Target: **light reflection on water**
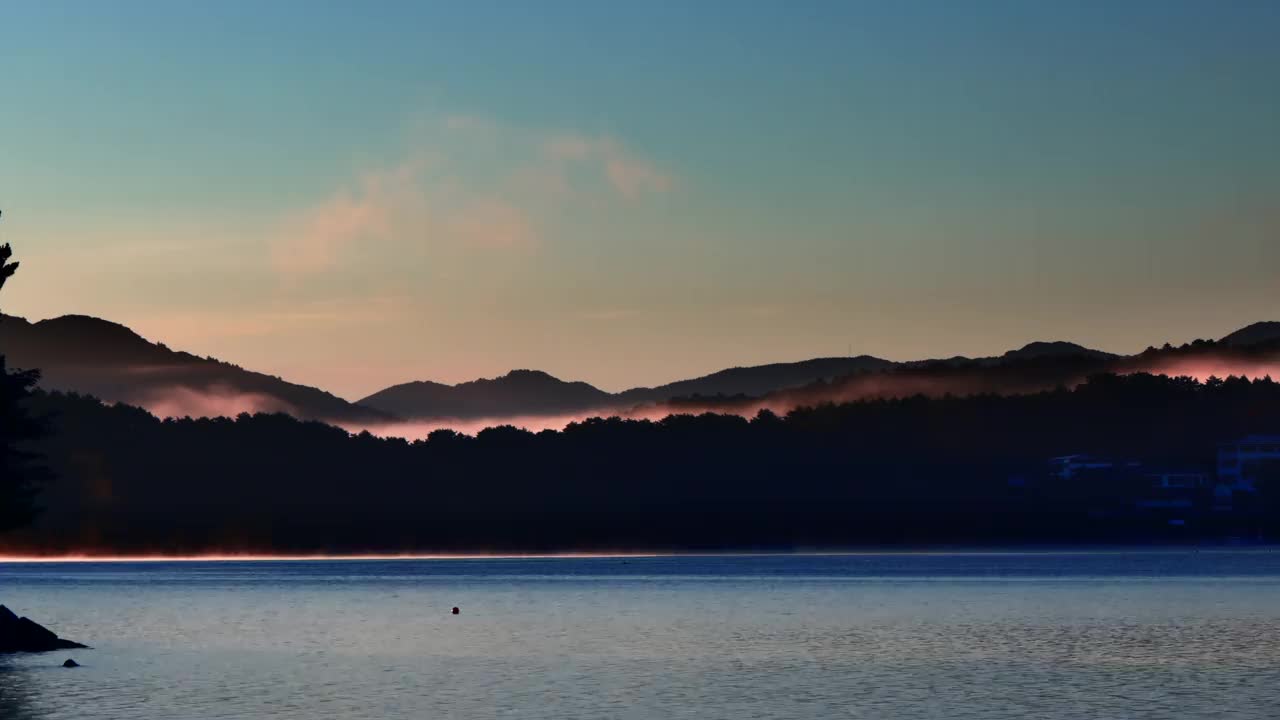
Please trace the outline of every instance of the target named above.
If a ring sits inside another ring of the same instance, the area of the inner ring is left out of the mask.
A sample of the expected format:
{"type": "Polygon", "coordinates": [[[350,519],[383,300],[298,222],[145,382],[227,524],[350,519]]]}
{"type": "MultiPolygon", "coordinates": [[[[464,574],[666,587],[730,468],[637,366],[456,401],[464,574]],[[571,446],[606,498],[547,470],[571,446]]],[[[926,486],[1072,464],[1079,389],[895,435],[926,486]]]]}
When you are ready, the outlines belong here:
{"type": "Polygon", "coordinates": [[[1280,686],[1280,552],[1215,552],[946,554],[773,557],[0,565],[0,602],[96,649],[0,659],[0,718],[401,718],[1122,718],[1271,718],[1280,686]],[[57,667],[68,655],[85,665],[73,671],[57,667]]]}

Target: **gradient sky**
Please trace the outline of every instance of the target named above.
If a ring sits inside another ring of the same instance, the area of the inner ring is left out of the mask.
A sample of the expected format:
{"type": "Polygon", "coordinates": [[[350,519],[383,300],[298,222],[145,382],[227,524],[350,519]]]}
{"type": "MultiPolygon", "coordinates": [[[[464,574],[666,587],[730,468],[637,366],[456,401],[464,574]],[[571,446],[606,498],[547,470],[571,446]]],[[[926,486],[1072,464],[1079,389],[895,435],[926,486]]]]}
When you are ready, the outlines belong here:
{"type": "Polygon", "coordinates": [[[421,379],[455,382],[529,366],[610,389],[662,382],[734,365],[864,352],[894,359],[997,352],[1037,339],[1066,339],[1117,351],[1222,334],[1253,321],[1280,317],[1280,3],[1263,1],[1055,2],[598,2],[81,2],[4,3],[0,33],[0,239],[11,242],[24,268],[5,289],[3,310],[35,319],[82,312],[122,322],[154,340],[358,398],[392,383],[421,379]]]}

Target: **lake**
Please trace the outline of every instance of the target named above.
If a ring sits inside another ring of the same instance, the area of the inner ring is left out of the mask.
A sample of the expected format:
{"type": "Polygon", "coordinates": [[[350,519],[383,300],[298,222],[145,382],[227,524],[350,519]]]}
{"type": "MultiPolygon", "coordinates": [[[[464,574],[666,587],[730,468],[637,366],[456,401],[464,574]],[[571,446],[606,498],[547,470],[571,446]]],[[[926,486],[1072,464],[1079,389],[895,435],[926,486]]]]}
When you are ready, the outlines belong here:
{"type": "Polygon", "coordinates": [[[0,603],[94,649],[0,658],[0,718],[497,718],[975,718],[1273,718],[1280,698],[1280,551],[1255,550],[1044,553],[871,554],[792,556],[0,564],[0,603]],[[84,664],[76,670],[59,667],[68,656],[84,664]]]}

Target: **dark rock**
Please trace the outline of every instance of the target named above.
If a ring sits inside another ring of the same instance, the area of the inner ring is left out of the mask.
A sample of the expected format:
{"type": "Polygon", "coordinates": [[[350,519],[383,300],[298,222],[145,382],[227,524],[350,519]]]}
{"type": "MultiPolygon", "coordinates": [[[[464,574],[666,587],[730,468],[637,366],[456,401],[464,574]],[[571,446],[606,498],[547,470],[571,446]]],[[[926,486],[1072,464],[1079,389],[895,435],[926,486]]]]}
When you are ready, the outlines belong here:
{"type": "Polygon", "coordinates": [[[0,605],[0,653],[21,652],[40,652],[69,649],[82,649],[88,646],[60,638],[51,631],[25,617],[19,617],[3,605],[0,605]]]}
{"type": "Polygon", "coordinates": [[[63,664],[62,667],[67,668],[73,668],[80,667],[80,664],[73,659],[68,658],[63,664]]]}

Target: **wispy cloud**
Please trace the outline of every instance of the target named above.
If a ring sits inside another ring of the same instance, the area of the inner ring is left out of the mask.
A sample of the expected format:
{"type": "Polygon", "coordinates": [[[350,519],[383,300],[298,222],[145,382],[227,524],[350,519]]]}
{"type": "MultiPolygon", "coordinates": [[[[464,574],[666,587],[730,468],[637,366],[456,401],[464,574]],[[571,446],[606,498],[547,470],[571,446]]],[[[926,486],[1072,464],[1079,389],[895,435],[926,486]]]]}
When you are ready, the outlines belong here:
{"type": "Polygon", "coordinates": [[[282,223],[271,249],[273,267],[288,276],[328,271],[338,267],[343,253],[352,245],[390,240],[402,235],[412,223],[424,221],[424,193],[421,178],[427,163],[416,156],[393,166],[366,171],[349,187],[339,189],[324,201],[289,214],[282,223]]]}
{"type": "Polygon", "coordinates": [[[450,220],[449,232],[468,246],[483,248],[529,248],[537,243],[538,237],[529,216],[518,208],[503,202],[490,199],[477,201],[462,209],[450,220]]]}
{"type": "Polygon", "coordinates": [[[382,181],[376,177],[368,177],[357,191],[341,190],[327,201],[296,213],[285,221],[281,239],[272,247],[272,260],[275,267],[285,273],[306,273],[327,270],[337,266],[340,252],[348,245],[363,240],[374,239],[389,232],[391,228],[392,204],[382,190],[382,181]]]}
{"type": "Polygon", "coordinates": [[[672,189],[673,178],[614,138],[561,131],[537,131],[507,126],[484,116],[446,115],[428,119],[418,125],[401,159],[360,171],[346,186],[337,188],[329,197],[289,213],[282,221],[269,250],[272,268],[292,282],[309,275],[341,271],[345,262],[369,246],[420,245],[487,252],[535,249],[544,233],[536,218],[566,213],[566,205],[595,194],[630,201],[672,189]]]}
{"type": "Polygon", "coordinates": [[[579,165],[597,169],[617,193],[628,199],[635,199],[646,192],[665,192],[671,189],[673,182],[671,177],[658,169],[652,162],[627,150],[619,141],[608,137],[591,137],[575,134],[564,134],[547,138],[542,145],[543,154],[564,174],[568,165],[579,165]]]}

